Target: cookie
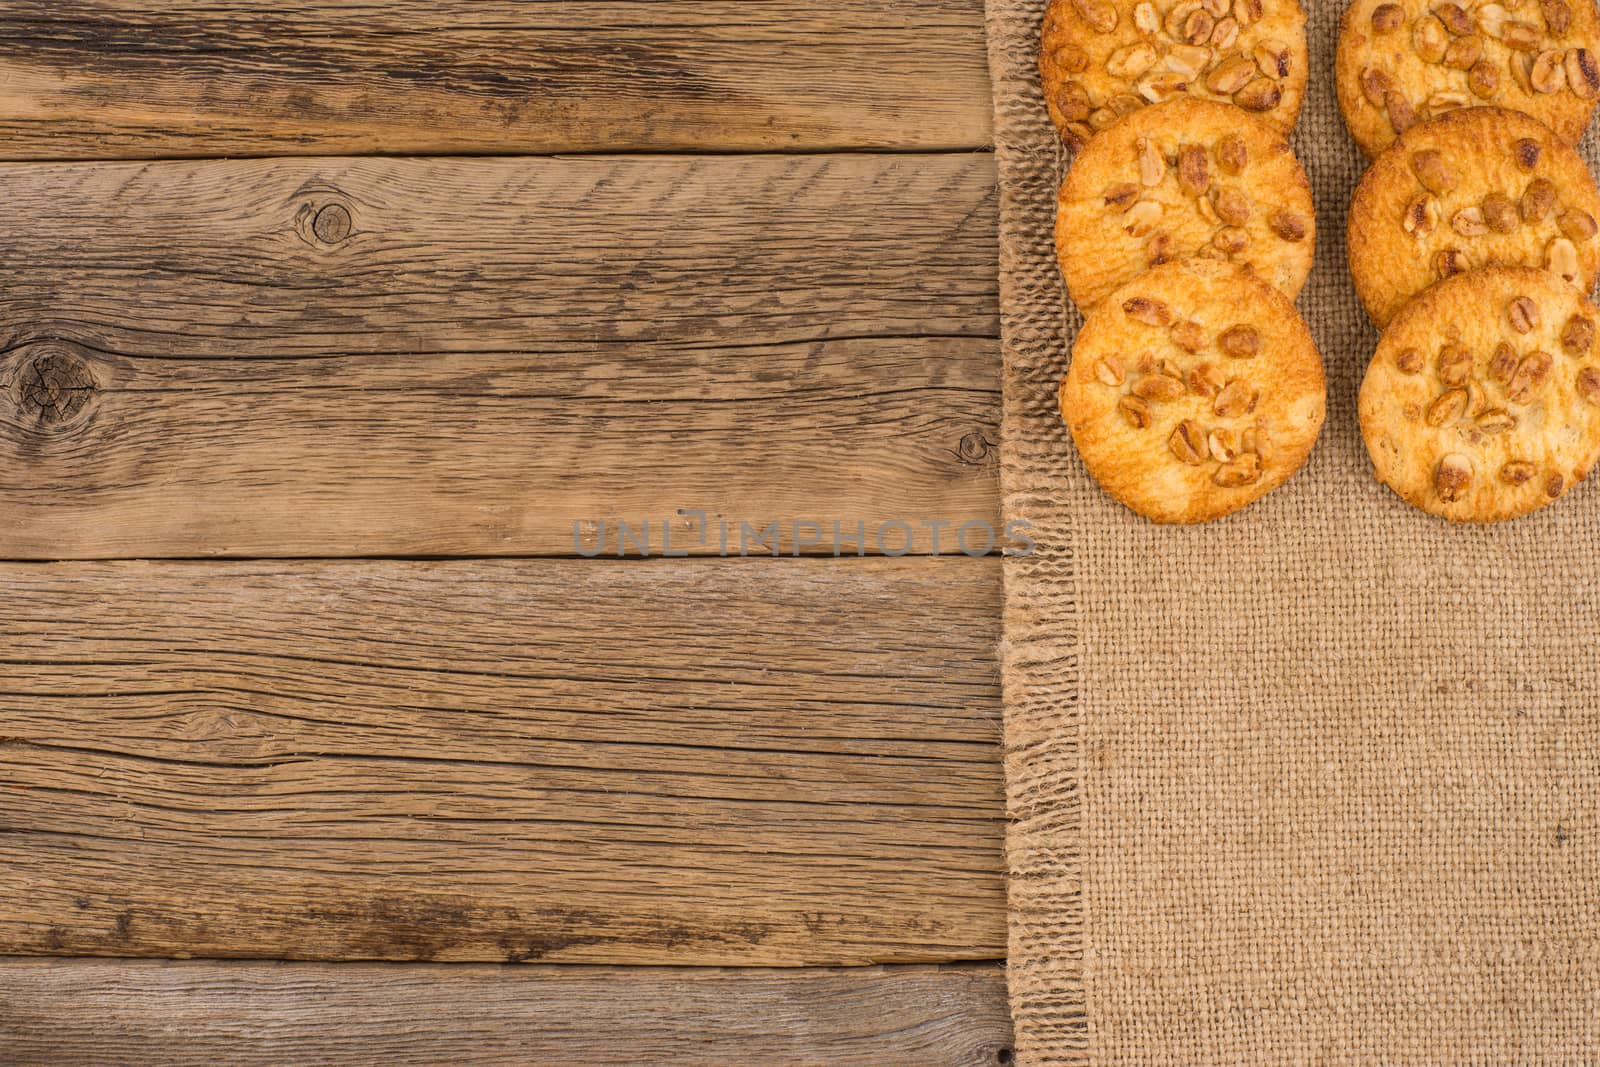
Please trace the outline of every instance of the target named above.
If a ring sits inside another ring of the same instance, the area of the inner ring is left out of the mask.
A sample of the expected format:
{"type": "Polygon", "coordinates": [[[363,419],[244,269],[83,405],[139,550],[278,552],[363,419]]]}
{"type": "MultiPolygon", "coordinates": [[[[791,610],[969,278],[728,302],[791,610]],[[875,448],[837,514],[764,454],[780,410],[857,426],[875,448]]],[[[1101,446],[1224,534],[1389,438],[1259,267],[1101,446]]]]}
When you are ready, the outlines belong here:
{"type": "Polygon", "coordinates": [[[1286,296],[1236,266],[1213,261],[1195,260],[1164,265],[1118,290],[1088,319],[1079,334],[1059,396],[1062,415],[1091,474],[1106,492],[1139,514],[1160,523],[1198,523],[1220,518],[1248,505],[1288,480],[1304,464],[1324,423],[1326,388],[1322,361],[1306,326],[1286,296]]]}
{"type": "Polygon", "coordinates": [[[1591,0],[1353,0],[1343,16],[1335,66],[1335,86],[1340,106],[1351,134],[1368,158],[1376,156],[1411,126],[1462,107],[1486,103],[1529,114],[1551,128],[1566,143],[1576,145],[1587,127],[1600,91],[1600,16],[1591,0]]]}
{"type": "Polygon", "coordinates": [[[1091,142],[1073,163],[1060,189],[1056,227],[1057,253],[1071,297],[1088,313],[1116,288],[1162,263],[1196,256],[1231,261],[1250,270],[1294,299],[1303,286],[1312,264],[1315,241],[1315,218],[1308,179],[1285,139],[1276,130],[1228,105],[1199,100],[1177,100],[1139,110],[1091,142]]]}
{"type": "Polygon", "coordinates": [[[1596,342],[1600,311],[1586,296],[1553,275],[1537,268],[1499,267],[1457,275],[1428,290],[1402,310],[1383,333],[1361,389],[1359,407],[1362,432],[1379,479],[1416,508],[1459,522],[1489,522],[1515,518],[1553,502],[1586,477],[1600,455],[1600,362],[1596,342]]]}
{"type": "Polygon", "coordinates": [[[1499,108],[1477,107],[1454,111],[1408,130],[1375,161],[1357,189],[1349,215],[1347,249],[1356,291],[1374,322],[1383,328],[1414,295],[1444,277],[1483,266],[1536,266],[1550,270],[1587,294],[1600,274],[1599,193],[1581,156],[1533,118],[1499,108]]]}
{"type": "Polygon", "coordinates": [[[1199,98],[1230,103],[1257,114],[1285,135],[1293,129],[1305,94],[1308,66],[1304,15],[1297,0],[1051,0],[1042,24],[1040,58],[1041,80],[1049,112],[1064,140],[1076,150],[1123,115],[1172,98],[1199,98]]]}

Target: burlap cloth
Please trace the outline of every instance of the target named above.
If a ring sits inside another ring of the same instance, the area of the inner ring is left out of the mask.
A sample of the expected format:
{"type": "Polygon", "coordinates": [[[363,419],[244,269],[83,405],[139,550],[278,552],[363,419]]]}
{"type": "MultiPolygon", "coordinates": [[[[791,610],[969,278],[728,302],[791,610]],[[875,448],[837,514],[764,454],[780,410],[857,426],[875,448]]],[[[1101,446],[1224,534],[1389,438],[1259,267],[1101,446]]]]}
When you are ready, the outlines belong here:
{"type": "Polygon", "coordinates": [[[1328,362],[1328,426],[1306,471],[1252,509],[1202,529],[1155,528],[1098,492],[1056,413],[1055,396],[1078,317],[1067,309],[1052,252],[1053,195],[1064,163],[1040,99],[1034,59],[1043,0],[987,0],[1002,197],[1002,260],[1006,379],[1003,475],[1007,515],[1034,523],[1039,554],[1006,564],[1006,764],[1011,815],[1011,989],[1020,1064],[1171,1065],[1252,1064],[1600,1064],[1600,487],[1592,482],[1544,513],[1495,528],[1454,528],[1410,508],[1373,480],[1356,424],[1356,390],[1377,336],[1361,314],[1344,266],[1343,217],[1363,165],[1336,112],[1331,71],[1341,2],[1310,0],[1311,91],[1295,142],[1315,189],[1321,234],[1316,268],[1300,304],[1328,362]]]}

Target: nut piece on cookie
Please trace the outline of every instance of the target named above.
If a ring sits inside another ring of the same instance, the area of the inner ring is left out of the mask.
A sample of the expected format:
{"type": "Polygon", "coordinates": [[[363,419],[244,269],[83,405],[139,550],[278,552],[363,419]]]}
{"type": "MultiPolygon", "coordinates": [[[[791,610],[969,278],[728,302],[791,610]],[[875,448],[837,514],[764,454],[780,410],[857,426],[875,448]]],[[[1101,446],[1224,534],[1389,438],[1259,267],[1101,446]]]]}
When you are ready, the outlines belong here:
{"type": "Polygon", "coordinates": [[[1094,309],[1111,291],[1163,262],[1196,257],[1235,262],[1294,298],[1299,293],[1310,270],[1315,244],[1315,217],[1307,177],[1282,136],[1264,123],[1225,104],[1187,98],[1139,110],[1095,139],[1075,160],[1060,189],[1056,229],[1058,255],[1070,295],[1086,311],[1094,309]]]}
{"type": "Polygon", "coordinates": [[[1303,465],[1319,434],[1325,415],[1326,387],[1322,362],[1306,326],[1285,295],[1236,266],[1211,260],[1192,260],[1160,266],[1116,291],[1087,320],[1076,341],[1070,368],[1060,390],[1060,408],[1089,471],[1109,494],[1143,516],[1160,523],[1198,523],[1220,518],[1248,505],[1284,483],[1303,465]]]}
{"type": "Polygon", "coordinates": [[[1469,105],[1493,105],[1525,113],[1551,128],[1563,143],[1576,145],[1587,127],[1600,91],[1600,17],[1592,0],[1463,0],[1459,3],[1430,0],[1352,0],[1343,17],[1335,65],[1335,89],[1349,131],[1368,158],[1378,155],[1411,127],[1469,105]]]}
{"type": "Polygon", "coordinates": [[[1593,223],[1600,214],[1600,192],[1579,154],[1533,118],[1500,108],[1481,107],[1458,110],[1411,128],[1376,159],[1358,187],[1349,212],[1347,250],[1357,293],[1373,321],[1382,328],[1414,296],[1433,284],[1473,266],[1494,265],[1545,267],[1582,292],[1590,292],[1600,276],[1600,242],[1593,223]]]}
{"type": "Polygon", "coordinates": [[[1304,15],[1299,0],[1051,0],[1042,23],[1039,64],[1044,95],[1051,117],[1064,140],[1076,151],[1126,113],[1171,99],[1192,98],[1228,103],[1256,114],[1285,135],[1293,129],[1304,97],[1308,68],[1304,15]]]}
{"type": "Polygon", "coordinates": [[[1594,345],[1600,309],[1568,283],[1539,268],[1497,266],[1456,276],[1422,293],[1395,316],[1382,335],[1360,392],[1360,426],[1379,479],[1416,508],[1458,522],[1490,522],[1514,518],[1550,504],[1584,480],[1600,456],[1600,358],[1594,345]]]}

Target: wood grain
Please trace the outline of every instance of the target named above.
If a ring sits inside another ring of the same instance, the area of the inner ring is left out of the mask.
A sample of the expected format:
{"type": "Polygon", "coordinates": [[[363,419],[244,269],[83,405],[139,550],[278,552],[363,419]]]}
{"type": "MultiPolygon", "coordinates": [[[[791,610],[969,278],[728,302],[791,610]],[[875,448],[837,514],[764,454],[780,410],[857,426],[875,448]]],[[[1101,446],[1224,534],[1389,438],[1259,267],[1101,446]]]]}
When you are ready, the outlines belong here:
{"type": "Polygon", "coordinates": [[[1002,968],[990,965],[773,971],[663,968],[528,967],[67,960],[0,959],[0,1048],[9,1067],[144,1067],[325,1067],[394,1067],[448,1063],[474,1067],[524,1067],[536,1063],[795,1065],[963,1067],[1009,1063],[1011,1035],[1002,968]]]}
{"type": "Polygon", "coordinates": [[[475,160],[313,160],[0,165],[0,247],[0,553],[10,559],[229,556],[574,555],[574,522],[670,520],[687,508],[760,527],[773,520],[857,523],[909,522],[917,553],[933,550],[931,521],[945,521],[943,552],[964,521],[997,522],[998,360],[994,172],[988,155],[475,160]]]}
{"type": "Polygon", "coordinates": [[[872,0],[432,0],[424,5],[332,0],[9,0],[0,19],[7,45],[0,71],[0,140],[11,159],[75,159],[314,154],[494,154],[651,150],[971,149],[991,142],[991,114],[980,0],[927,0],[901,5],[872,0]]]}
{"type": "Polygon", "coordinates": [[[11,564],[0,566],[6,609],[0,616],[0,954],[752,965],[821,965],[1001,958],[1005,945],[998,679],[999,560],[753,560],[11,564]]]}

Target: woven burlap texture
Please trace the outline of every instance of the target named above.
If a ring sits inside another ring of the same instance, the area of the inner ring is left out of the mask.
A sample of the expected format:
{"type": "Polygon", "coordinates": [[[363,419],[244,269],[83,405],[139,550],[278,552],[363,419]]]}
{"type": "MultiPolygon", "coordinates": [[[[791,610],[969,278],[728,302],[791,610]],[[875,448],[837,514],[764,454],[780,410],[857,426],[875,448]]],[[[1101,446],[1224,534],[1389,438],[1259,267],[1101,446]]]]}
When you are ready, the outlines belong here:
{"type": "Polygon", "coordinates": [[[1053,256],[1054,191],[1065,163],[1041,103],[1035,61],[1043,0],[987,0],[1002,208],[1002,289],[1006,368],[1003,476],[1007,517],[1033,523],[1037,555],[1008,561],[1005,660],[1012,996],[1020,1064],[1175,1065],[1251,1064],[1600,1065],[1600,484],[1588,484],[1546,512],[1503,526],[1457,529],[1408,507],[1375,481],[1357,429],[1356,392],[1377,336],[1363,316],[1344,268],[1344,212],[1364,165],[1338,118],[1331,79],[1340,3],[1310,1],[1311,92],[1294,143],[1312,179],[1321,230],[1316,270],[1300,303],[1328,363],[1328,425],[1306,471],[1258,505],[1204,529],[1148,525],[1100,493],[1077,458],[1054,401],[1078,317],[1067,308],[1053,256]]]}

